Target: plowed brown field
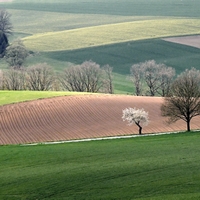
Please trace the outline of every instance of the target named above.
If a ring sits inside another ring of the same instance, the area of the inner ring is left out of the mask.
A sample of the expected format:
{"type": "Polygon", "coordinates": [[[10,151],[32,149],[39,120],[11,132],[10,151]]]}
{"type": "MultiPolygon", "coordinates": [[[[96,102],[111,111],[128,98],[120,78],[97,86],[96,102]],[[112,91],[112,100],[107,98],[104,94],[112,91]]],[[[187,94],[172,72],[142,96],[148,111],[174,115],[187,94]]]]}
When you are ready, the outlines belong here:
{"type": "MultiPolygon", "coordinates": [[[[128,126],[127,123],[122,121],[122,110],[128,107],[144,108],[149,114],[150,121],[149,125],[143,128],[143,133],[151,133],[177,131],[185,130],[186,126],[183,121],[179,121],[175,124],[169,125],[165,123],[165,118],[161,117],[160,108],[163,99],[158,97],[140,97],[120,95],[85,95],[81,96],[74,96],[58,97],[8,105],[2,106],[0,108],[0,145],[7,144],[13,144],[28,143],[52,141],[70,140],[72,139],[89,138],[110,136],[134,134],[139,133],[136,125],[128,126]]],[[[193,129],[200,129],[199,117],[197,117],[192,120],[191,127],[193,129]]]]}

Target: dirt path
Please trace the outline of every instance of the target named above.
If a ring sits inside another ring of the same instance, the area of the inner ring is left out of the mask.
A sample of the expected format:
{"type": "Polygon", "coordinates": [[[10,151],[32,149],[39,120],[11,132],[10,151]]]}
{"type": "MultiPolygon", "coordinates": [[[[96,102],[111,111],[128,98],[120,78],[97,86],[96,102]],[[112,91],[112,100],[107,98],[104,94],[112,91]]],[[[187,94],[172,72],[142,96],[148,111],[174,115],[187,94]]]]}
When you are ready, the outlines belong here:
{"type": "MultiPolygon", "coordinates": [[[[0,145],[5,144],[31,143],[38,142],[57,141],[78,139],[87,138],[94,138],[121,135],[137,134],[138,130],[136,126],[128,126],[127,123],[122,121],[122,110],[128,107],[144,108],[145,110],[149,112],[150,124],[144,128],[143,133],[152,133],[178,131],[185,130],[185,123],[180,121],[171,125],[165,124],[165,118],[161,117],[160,108],[163,99],[158,97],[139,97],[120,95],[88,95],[84,96],[73,96],[59,97],[28,102],[2,106],[0,108],[0,145]]],[[[199,121],[198,117],[192,121],[192,129],[200,129],[199,121]]]]}

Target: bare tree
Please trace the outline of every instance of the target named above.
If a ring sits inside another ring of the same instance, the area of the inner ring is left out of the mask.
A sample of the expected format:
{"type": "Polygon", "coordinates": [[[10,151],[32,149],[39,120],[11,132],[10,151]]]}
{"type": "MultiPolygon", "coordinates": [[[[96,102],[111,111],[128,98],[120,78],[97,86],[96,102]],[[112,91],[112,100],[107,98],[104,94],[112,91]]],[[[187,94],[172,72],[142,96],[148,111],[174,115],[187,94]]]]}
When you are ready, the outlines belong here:
{"type": "Polygon", "coordinates": [[[154,60],[150,60],[148,61],[147,61],[143,63],[142,62],[142,66],[144,69],[144,79],[148,87],[149,88],[148,93],[150,96],[155,96],[157,92],[160,87],[160,65],[158,65],[154,60]]]}
{"type": "Polygon", "coordinates": [[[134,123],[139,127],[139,134],[142,134],[142,126],[144,126],[148,125],[149,121],[148,116],[148,112],[144,111],[144,109],[128,108],[127,108],[123,110],[123,115],[122,117],[123,121],[128,121],[128,124],[131,125],[134,123]]]}
{"type": "Polygon", "coordinates": [[[103,87],[105,91],[105,93],[108,93],[113,94],[114,92],[113,81],[113,77],[112,72],[113,68],[111,67],[107,64],[108,65],[103,66],[102,68],[104,72],[105,75],[103,76],[105,76],[104,81],[104,87],[103,87]]]}
{"type": "Polygon", "coordinates": [[[169,118],[168,121],[170,123],[175,122],[178,120],[183,120],[186,122],[187,126],[187,131],[190,131],[190,123],[192,118],[196,116],[200,115],[200,71],[194,68],[193,68],[189,70],[188,69],[181,73],[173,83],[171,87],[170,92],[168,97],[165,97],[164,102],[161,107],[161,109],[162,115],[169,118]]]}
{"type": "Polygon", "coordinates": [[[26,90],[26,74],[25,69],[21,68],[22,69],[17,70],[13,68],[9,68],[11,69],[5,71],[3,74],[3,85],[4,89],[9,90],[26,90]]]}
{"type": "Polygon", "coordinates": [[[171,84],[173,81],[175,74],[175,69],[174,69],[171,67],[167,67],[166,65],[162,64],[160,66],[160,88],[157,92],[163,97],[167,96],[169,93],[171,84]]]}
{"type": "Polygon", "coordinates": [[[52,85],[54,81],[54,73],[51,67],[49,66],[45,63],[41,64],[42,63],[35,65],[34,65],[27,68],[27,83],[28,87],[30,90],[45,91],[52,89],[52,85]]]}
{"type": "Polygon", "coordinates": [[[6,35],[7,38],[8,36],[8,35],[12,34],[13,27],[10,19],[11,15],[12,14],[9,14],[6,10],[2,9],[0,11],[0,31],[6,35]]]}
{"type": "Polygon", "coordinates": [[[63,88],[69,91],[73,91],[84,92],[86,89],[84,82],[81,80],[85,79],[82,77],[85,75],[83,75],[81,67],[78,65],[76,66],[72,66],[64,70],[64,71],[61,75],[60,73],[59,79],[63,88]]]}
{"type": "Polygon", "coordinates": [[[102,78],[103,74],[102,70],[100,69],[100,65],[90,60],[91,61],[86,61],[81,64],[82,74],[83,72],[82,81],[86,88],[86,92],[93,92],[93,93],[97,92],[102,88],[103,84],[102,78]]]}
{"type": "Polygon", "coordinates": [[[137,64],[135,64],[131,67],[130,71],[131,75],[130,74],[129,78],[133,83],[135,87],[135,92],[137,96],[143,95],[142,94],[142,87],[143,79],[144,69],[141,65],[141,63],[137,64]]]}
{"type": "Polygon", "coordinates": [[[137,96],[142,95],[142,92],[143,88],[148,88],[146,94],[152,96],[159,95],[164,96],[168,93],[170,85],[175,75],[175,71],[174,69],[163,64],[157,64],[154,60],[150,60],[145,62],[133,65],[130,70],[131,74],[129,78],[134,84],[135,88],[135,92],[137,96]]]}
{"type": "Polygon", "coordinates": [[[79,65],[70,67],[66,69],[65,70],[63,74],[62,73],[59,79],[64,89],[66,89],[70,91],[91,92],[96,93],[94,92],[99,92],[106,89],[104,87],[108,88],[108,84],[109,83],[105,81],[105,73],[104,69],[101,69],[99,65],[92,61],[86,61],[79,65]],[[107,84],[105,87],[106,82],[107,84]]]}
{"type": "Polygon", "coordinates": [[[2,91],[3,87],[3,72],[4,71],[0,70],[0,88],[2,91]]]}
{"type": "Polygon", "coordinates": [[[20,68],[24,62],[28,55],[28,51],[27,50],[23,44],[24,43],[20,40],[16,40],[18,41],[14,41],[11,45],[7,47],[5,55],[5,59],[8,64],[12,67],[16,68],[20,68]]]}

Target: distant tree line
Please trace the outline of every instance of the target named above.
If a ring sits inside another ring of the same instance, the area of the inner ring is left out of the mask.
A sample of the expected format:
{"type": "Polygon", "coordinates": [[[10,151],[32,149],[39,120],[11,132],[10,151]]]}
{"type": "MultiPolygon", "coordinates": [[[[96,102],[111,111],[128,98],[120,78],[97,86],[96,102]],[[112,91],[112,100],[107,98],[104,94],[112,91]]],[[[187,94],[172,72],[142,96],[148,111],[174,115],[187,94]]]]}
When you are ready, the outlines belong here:
{"type": "MultiPolygon", "coordinates": [[[[22,66],[23,62],[19,59],[15,59],[12,62],[12,57],[9,57],[10,61],[10,68],[1,72],[0,83],[0,88],[6,90],[35,90],[39,91],[52,90],[62,90],[84,92],[90,92],[94,93],[98,92],[107,93],[114,93],[113,82],[112,68],[108,65],[100,67],[100,65],[92,61],[86,61],[79,65],[75,65],[68,67],[61,72],[57,73],[48,65],[44,63],[40,63],[26,68],[22,66]]],[[[163,64],[157,64],[154,60],[150,60],[143,63],[135,64],[131,67],[130,72],[131,72],[128,78],[133,82],[135,89],[135,93],[138,97],[140,95],[153,96],[167,96],[170,90],[171,84],[175,75],[175,71],[174,69],[163,64]]],[[[13,44],[14,46],[20,45],[23,49],[23,45],[19,41],[17,44],[13,44]]],[[[27,55],[26,51],[22,50],[22,55],[27,55]]]]}
{"type": "Polygon", "coordinates": [[[94,93],[98,92],[109,93],[113,93],[113,80],[112,69],[108,64],[102,67],[98,64],[92,61],[84,61],[81,65],[77,65],[69,67],[64,70],[60,73],[56,74],[54,70],[50,66],[45,63],[40,63],[32,66],[26,67],[13,66],[8,69],[3,71],[1,69],[0,78],[0,89],[5,90],[35,90],[39,91],[56,90],[62,90],[84,92],[90,92],[94,93]]]}
{"type": "MultiPolygon", "coordinates": [[[[113,83],[112,68],[108,65],[101,67],[96,63],[92,61],[86,61],[79,65],[69,67],[57,76],[52,68],[46,64],[39,64],[25,68],[22,66],[29,53],[21,40],[17,40],[9,44],[8,40],[8,36],[12,34],[13,27],[10,20],[11,15],[5,10],[0,10],[0,56],[3,57],[8,64],[10,69],[1,73],[1,89],[16,90],[63,90],[85,92],[97,92],[114,93],[113,88],[113,83]]],[[[169,92],[170,84],[175,74],[175,70],[162,64],[157,64],[154,60],[150,60],[143,63],[135,64],[131,67],[129,78],[133,83],[135,90],[135,95],[162,96],[166,96],[169,92]]]]}
{"type": "Polygon", "coordinates": [[[31,66],[24,68],[23,64],[29,53],[23,44],[24,43],[20,40],[13,41],[10,45],[7,37],[12,34],[13,28],[10,18],[11,16],[6,10],[0,9],[0,57],[6,60],[9,66],[9,70],[0,71],[0,89],[9,90],[35,90],[39,91],[52,90],[63,90],[83,92],[96,92],[113,93],[112,73],[112,69],[108,64],[102,67],[98,64],[92,61],[86,61],[79,65],[72,66],[66,69],[62,73],[56,74],[52,68],[45,63],[41,63],[31,66]]]}

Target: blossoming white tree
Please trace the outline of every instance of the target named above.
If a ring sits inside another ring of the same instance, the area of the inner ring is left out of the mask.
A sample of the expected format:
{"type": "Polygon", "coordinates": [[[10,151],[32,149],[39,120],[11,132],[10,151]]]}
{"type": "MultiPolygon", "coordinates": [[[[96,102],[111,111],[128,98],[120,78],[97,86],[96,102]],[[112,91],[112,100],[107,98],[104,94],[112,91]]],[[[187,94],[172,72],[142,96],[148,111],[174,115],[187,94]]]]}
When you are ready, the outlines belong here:
{"type": "Polygon", "coordinates": [[[148,112],[144,111],[143,107],[142,109],[131,108],[127,108],[123,110],[123,115],[122,117],[123,121],[128,121],[128,124],[131,125],[134,123],[139,127],[139,134],[142,134],[142,127],[148,125],[149,121],[148,114],[148,112]]]}

